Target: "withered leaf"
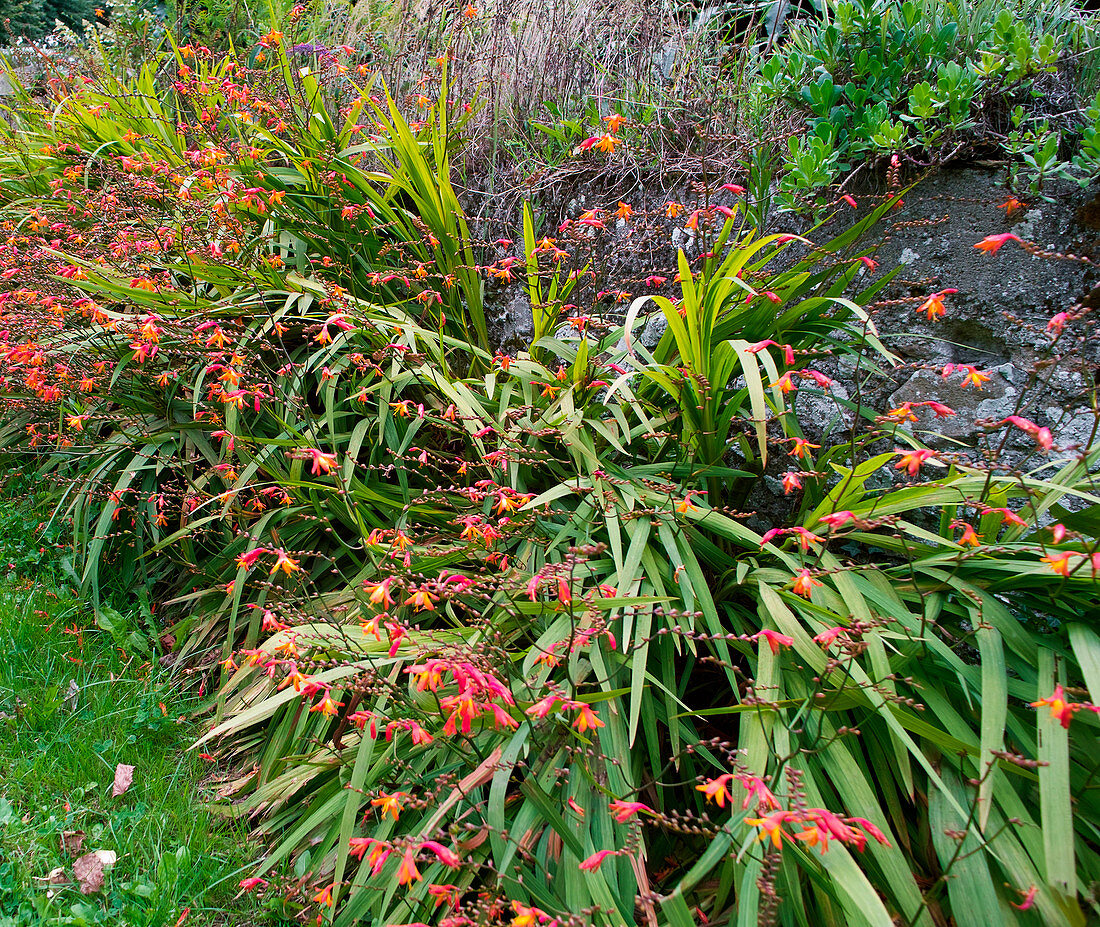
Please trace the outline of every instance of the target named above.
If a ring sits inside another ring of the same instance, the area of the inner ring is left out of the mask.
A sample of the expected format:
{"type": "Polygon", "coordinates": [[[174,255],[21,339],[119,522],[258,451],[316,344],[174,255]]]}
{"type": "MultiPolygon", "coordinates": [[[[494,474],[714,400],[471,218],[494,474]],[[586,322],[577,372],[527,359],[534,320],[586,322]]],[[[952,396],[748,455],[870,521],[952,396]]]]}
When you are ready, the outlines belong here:
{"type": "Polygon", "coordinates": [[[45,884],[56,885],[67,884],[69,881],[66,871],[63,867],[54,867],[46,877],[35,876],[34,880],[45,884]]]}
{"type": "Polygon", "coordinates": [[[93,851],[78,858],[73,865],[73,873],[78,883],[81,893],[85,895],[93,894],[102,890],[104,883],[104,864],[97,852],[93,851]]]}
{"type": "Polygon", "coordinates": [[[135,766],[120,763],[116,767],[112,792],[112,797],[117,797],[125,793],[130,787],[132,783],[135,766]]]}
{"type": "Polygon", "coordinates": [[[78,706],[80,691],[80,687],[74,678],[70,683],[62,706],[69,711],[75,711],[78,706]]]}
{"type": "Polygon", "coordinates": [[[63,853],[70,856],[75,856],[80,853],[86,833],[81,830],[76,831],[63,831],[60,837],[60,846],[63,853]]]}

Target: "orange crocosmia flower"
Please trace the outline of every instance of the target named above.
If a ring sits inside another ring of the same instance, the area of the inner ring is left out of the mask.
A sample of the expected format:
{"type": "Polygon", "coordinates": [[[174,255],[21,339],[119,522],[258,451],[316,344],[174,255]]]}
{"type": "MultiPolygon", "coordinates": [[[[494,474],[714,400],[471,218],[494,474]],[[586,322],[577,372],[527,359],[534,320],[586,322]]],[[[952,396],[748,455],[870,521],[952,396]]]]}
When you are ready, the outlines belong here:
{"type": "Polygon", "coordinates": [[[812,443],[804,439],[796,437],[792,439],[793,444],[789,455],[797,458],[801,458],[807,455],[811,449],[819,449],[821,445],[812,443]]]}
{"type": "Polygon", "coordinates": [[[628,219],[632,216],[633,211],[631,206],[619,200],[618,204],[618,208],[614,214],[618,218],[624,220],[628,219]]]}
{"type": "Polygon", "coordinates": [[[514,915],[511,921],[511,927],[534,927],[551,919],[540,909],[533,906],[526,906],[513,899],[512,904],[514,915]]]}
{"type": "Polygon", "coordinates": [[[453,906],[457,904],[459,890],[458,886],[450,884],[430,884],[428,887],[428,893],[435,898],[435,906],[438,907],[445,903],[449,904],[453,906]]]}
{"type": "Polygon", "coordinates": [[[609,116],[604,117],[604,121],[607,125],[609,132],[614,133],[618,132],[621,127],[629,120],[620,114],[615,113],[609,116]]]}
{"type": "Polygon", "coordinates": [[[414,605],[417,611],[430,610],[435,610],[433,602],[438,601],[438,597],[433,595],[428,591],[427,587],[422,585],[415,593],[404,601],[404,605],[414,605]]]}
{"type": "Polygon", "coordinates": [[[925,461],[934,456],[934,451],[927,449],[920,449],[909,452],[896,451],[902,458],[894,465],[897,470],[906,469],[910,476],[916,477],[921,467],[925,461]]]}
{"type": "Polygon", "coordinates": [[[963,533],[958,542],[960,545],[977,547],[981,546],[981,541],[974,528],[969,524],[960,525],[963,529],[963,533]]]}
{"type": "Polygon", "coordinates": [[[1062,552],[1040,558],[1040,562],[1047,563],[1053,572],[1065,577],[1069,576],[1072,553],[1066,552],[1062,552]]]}
{"type": "Polygon", "coordinates": [[[732,774],[724,774],[695,787],[697,790],[705,793],[707,800],[713,800],[720,808],[724,807],[725,802],[730,796],[728,789],[728,784],[732,778],[732,774]]]}
{"type": "Polygon", "coordinates": [[[325,887],[315,895],[313,899],[316,903],[327,906],[332,906],[334,902],[331,896],[332,892],[332,885],[325,887]]]}
{"type": "Polygon", "coordinates": [[[813,579],[808,569],[802,569],[795,579],[791,590],[802,597],[810,598],[813,587],[822,585],[822,583],[813,579]]]}
{"type": "Polygon", "coordinates": [[[793,379],[793,372],[787,372],[774,383],[770,384],[768,388],[778,388],[784,394],[788,394],[796,389],[793,379]]]}
{"type": "Polygon", "coordinates": [[[332,453],[326,453],[316,449],[307,449],[306,453],[312,460],[311,474],[316,475],[329,474],[336,468],[337,462],[336,455],[332,453]]]}
{"type": "Polygon", "coordinates": [[[925,313],[930,322],[945,315],[946,311],[943,300],[944,295],[958,291],[950,289],[931,294],[925,302],[915,310],[919,313],[925,313]]]}
{"type": "Polygon", "coordinates": [[[693,504],[692,499],[693,496],[702,494],[702,491],[696,490],[689,490],[685,495],[684,499],[677,503],[676,510],[678,513],[685,514],[697,511],[697,506],[693,504]]]}
{"type": "Polygon", "coordinates": [[[389,595],[389,587],[392,581],[389,577],[381,582],[376,584],[364,583],[364,589],[368,594],[368,599],[371,604],[375,605],[379,605],[386,609],[395,604],[395,600],[389,595]]]}
{"type": "Polygon", "coordinates": [[[782,482],[784,493],[786,495],[795,490],[802,488],[802,484],[798,474],[794,472],[789,472],[784,475],[782,482]]]}
{"type": "Polygon", "coordinates": [[[578,731],[583,734],[587,729],[604,727],[605,723],[601,720],[587,703],[578,703],[573,706],[578,710],[579,714],[574,724],[578,731]]]}
{"type": "Polygon", "coordinates": [[[325,716],[334,716],[338,713],[338,709],[345,704],[341,702],[335,702],[328,693],[318,703],[309,709],[310,712],[319,712],[325,716]]]}
{"type": "Polygon", "coordinates": [[[962,365],[962,369],[966,370],[966,374],[960,387],[964,388],[970,385],[974,385],[977,389],[981,390],[984,382],[989,380],[991,376],[978,370],[974,366],[968,365],[962,365]]]}
{"type": "Polygon", "coordinates": [[[676,218],[685,208],[681,203],[671,201],[666,203],[665,212],[666,218],[676,218]]]}
{"type": "Polygon", "coordinates": [[[1026,208],[1027,204],[1019,201],[1014,195],[996,208],[1006,210],[1006,217],[1010,218],[1017,212],[1022,209],[1026,208]]]}
{"type": "Polygon", "coordinates": [[[412,848],[408,848],[403,857],[397,873],[398,883],[402,885],[409,885],[415,881],[419,881],[423,878],[416,865],[415,856],[412,848]]]}
{"type": "Polygon", "coordinates": [[[828,842],[831,835],[828,829],[816,822],[802,822],[808,828],[792,836],[801,841],[807,846],[812,847],[820,845],[820,849],[822,853],[828,851],[828,842]]]}
{"type": "Polygon", "coordinates": [[[276,549],[272,552],[276,554],[276,562],[269,573],[273,574],[281,570],[288,575],[300,569],[299,561],[292,558],[282,549],[276,549]]]}
{"type": "Polygon", "coordinates": [[[402,792],[390,793],[382,793],[377,797],[371,800],[370,804],[380,808],[380,812],[383,817],[388,813],[396,822],[402,809],[404,800],[407,796],[402,792]]]}
{"type": "Polygon", "coordinates": [[[1061,723],[1062,727],[1068,729],[1073,713],[1081,708],[1079,704],[1067,702],[1062,685],[1057,683],[1052,694],[1035,702],[1031,703],[1031,707],[1051,707],[1051,717],[1056,719],[1061,723]]]}
{"type": "Polygon", "coordinates": [[[781,810],[773,813],[763,818],[746,818],[745,823],[759,829],[758,840],[770,839],[776,848],[781,848],[783,838],[788,835],[782,828],[782,824],[793,816],[791,812],[781,810]]]}

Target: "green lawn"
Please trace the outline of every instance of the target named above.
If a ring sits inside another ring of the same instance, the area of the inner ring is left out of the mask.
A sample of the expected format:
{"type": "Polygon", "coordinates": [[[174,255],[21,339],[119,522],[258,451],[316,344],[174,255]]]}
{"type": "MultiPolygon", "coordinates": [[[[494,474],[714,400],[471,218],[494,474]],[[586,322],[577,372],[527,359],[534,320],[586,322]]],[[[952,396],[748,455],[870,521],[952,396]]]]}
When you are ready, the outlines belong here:
{"type": "MultiPolygon", "coordinates": [[[[84,606],[53,582],[16,579],[0,580],[0,927],[65,924],[152,926],[285,923],[253,896],[239,897],[239,881],[250,873],[258,851],[243,829],[202,806],[216,788],[214,764],[188,749],[198,728],[188,718],[198,696],[179,685],[153,654],[126,649],[127,638],[98,629],[84,606]],[[71,880],[76,859],[96,850],[112,851],[118,859],[105,873],[102,890],[84,896],[71,880]],[[115,770],[119,763],[135,766],[131,788],[118,797],[111,797],[115,770]]],[[[9,563],[4,542],[0,540],[0,571],[9,563]]],[[[38,574],[51,574],[48,563],[38,574]]]]}

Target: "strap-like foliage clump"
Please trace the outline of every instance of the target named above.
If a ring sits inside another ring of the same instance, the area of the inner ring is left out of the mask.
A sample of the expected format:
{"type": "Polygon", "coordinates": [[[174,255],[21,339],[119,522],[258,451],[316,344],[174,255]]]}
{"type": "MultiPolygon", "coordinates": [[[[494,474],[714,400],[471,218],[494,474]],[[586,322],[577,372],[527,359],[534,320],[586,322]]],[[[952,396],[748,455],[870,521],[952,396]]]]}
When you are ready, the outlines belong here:
{"type": "Polygon", "coordinates": [[[921,444],[906,426],[955,413],[933,400],[877,414],[851,399],[843,442],[821,448],[803,433],[791,397],[832,386],[820,359],[844,355],[857,369],[893,363],[866,311],[881,285],[858,241],[894,200],[831,241],[759,235],[706,200],[685,223],[704,246],[697,261],[679,254],[679,280],[600,325],[562,301],[583,291],[560,240],[537,237],[529,214],[524,255],[482,267],[448,178],[452,102],[422,97],[416,126],[386,94],[369,97],[369,73],[333,56],[322,79],[290,63],[275,32],[264,39],[270,72],[181,49],[132,78],[69,87],[48,115],[24,107],[4,143],[4,438],[57,479],[76,534],[77,570],[89,596],[145,583],[167,608],[182,655],[223,661],[216,722],[202,742],[222,764],[225,798],[270,838],[270,852],[243,886],[320,909],[321,922],[383,924],[845,924],[1083,924],[1099,873],[1094,702],[1100,700],[1095,470],[1099,447],[1066,449],[1022,416],[991,424],[1036,446],[1026,474],[921,444]],[[481,288],[525,266],[536,340],[514,356],[490,349],[481,288]],[[778,515],[748,513],[774,481],[778,515]],[[269,874],[290,857],[302,878],[284,886],[269,874]],[[640,331],[660,315],[666,328],[647,348],[640,331]]]}

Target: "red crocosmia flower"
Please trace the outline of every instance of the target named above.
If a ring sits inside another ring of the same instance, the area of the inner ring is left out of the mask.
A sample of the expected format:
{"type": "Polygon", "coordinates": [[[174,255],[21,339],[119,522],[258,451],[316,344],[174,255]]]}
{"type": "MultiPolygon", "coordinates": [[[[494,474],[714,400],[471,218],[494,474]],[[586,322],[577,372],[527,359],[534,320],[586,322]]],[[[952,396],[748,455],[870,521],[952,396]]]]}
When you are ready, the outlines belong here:
{"type": "Polygon", "coordinates": [[[630,819],[639,812],[646,812],[653,813],[653,809],[641,802],[615,800],[610,803],[609,809],[618,822],[623,823],[630,819]]]}
{"type": "Polygon", "coordinates": [[[1049,320],[1046,327],[1046,331],[1056,336],[1060,336],[1069,317],[1068,313],[1063,311],[1056,314],[1049,320]]]}
{"type": "Polygon", "coordinates": [[[781,344],[770,339],[767,339],[750,346],[747,350],[750,353],[755,354],[769,346],[775,346],[783,349],[785,362],[789,366],[793,366],[795,362],[795,358],[793,346],[786,344],[781,344]]]}
{"type": "Polygon", "coordinates": [[[457,854],[453,851],[443,846],[437,842],[429,840],[421,842],[418,849],[426,849],[434,853],[441,863],[449,867],[454,868],[459,866],[460,860],[457,854]]]}
{"type": "Polygon", "coordinates": [[[362,859],[365,853],[375,844],[380,842],[372,838],[354,837],[349,839],[349,855],[357,858],[362,859]]]}
{"type": "Polygon", "coordinates": [[[571,604],[572,598],[567,581],[563,578],[558,578],[557,583],[557,594],[559,602],[567,606],[571,604]]]}
{"type": "Polygon", "coordinates": [[[1033,905],[1038,892],[1038,887],[1032,884],[1027,891],[1018,890],[1022,896],[1021,902],[1011,902],[1011,905],[1021,911],[1029,910],[1033,905]]]}
{"type": "Polygon", "coordinates": [[[780,646],[791,646],[794,642],[793,638],[770,629],[764,629],[750,639],[754,641],[761,637],[766,640],[773,654],[777,654],[779,650],[780,646]]]}
{"type": "Polygon", "coordinates": [[[772,541],[773,539],[786,533],[788,529],[778,528],[771,528],[761,538],[760,545],[762,548],[772,541]]]}
{"type": "Polygon", "coordinates": [[[740,774],[734,777],[746,788],[746,794],[741,805],[742,810],[747,809],[754,803],[775,810],[779,809],[780,805],[778,800],[761,778],[750,774],[740,774]]]}
{"type": "Polygon", "coordinates": [[[870,836],[883,846],[890,846],[889,841],[880,829],[866,818],[858,817],[853,817],[846,820],[854,824],[863,829],[866,834],[870,836]]]}
{"type": "Polygon", "coordinates": [[[560,701],[564,703],[565,700],[560,696],[556,694],[551,694],[538,701],[525,711],[526,713],[537,718],[544,718],[553,710],[556,703],[560,701]]]}
{"type": "Polygon", "coordinates": [[[844,195],[842,198],[843,201],[853,209],[857,208],[857,202],[853,196],[849,195],[844,195]]]}
{"type": "Polygon", "coordinates": [[[932,410],[936,416],[941,418],[951,416],[957,414],[954,410],[947,406],[938,402],[933,401],[929,401],[925,404],[932,410]]]}
{"type": "Polygon", "coordinates": [[[265,548],[255,548],[256,549],[243,553],[236,558],[236,562],[239,568],[250,569],[261,556],[269,551],[265,548]]]}
{"type": "Polygon", "coordinates": [[[1010,233],[1001,233],[1003,234],[986,236],[983,240],[975,244],[974,248],[993,254],[994,254],[1008,241],[1013,241],[1020,244],[1024,243],[1017,235],[1010,233]]]}
{"type": "Polygon", "coordinates": [[[246,892],[250,892],[260,887],[265,887],[269,884],[265,879],[257,877],[251,877],[240,880],[239,888],[246,892]]]}
{"type": "Polygon", "coordinates": [[[732,183],[726,183],[721,186],[720,189],[731,193],[737,196],[743,196],[746,192],[745,188],[739,185],[732,183]]]}
{"type": "Polygon", "coordinates": [[[839,528],[851,521],[856,520],[855,514],[847,509],[840,511],[819,516],[819,520],[827,525],[834,530],[839,528]]]}
{"type": "Polygon", "coordinates": [[[840,626],[834,626],[825,630],[814,636],[813,641],[826,647],[832,644],[840,635],[844,633],[845,629],[840,626]]]}
{"type": "Polygon", "coordinates": [[[597,871],[606,857],[614,852],[610,850],[602,850],[593,854],[584,860],[579,865],[579,869],[586,871],[597,871]]]}
{"type": "MultiPolygon", "coordinates": [[[[377,720],[373,712],[367,711],[361,709],[352,713],[348,716],[348,720],[355,724],[358,729],[362,730],[366,729],[372,739],[377,739],[377,720]]],[[[391,725],[387,725],[386,732],[386,739],[391,740],[391,725]]]]}
{"type": "Polygon", "coordinates": [[[782,482],[785,496],[795,490],[802,488],[802,484],[798,474],[794,472],[789,472],[784,475],[782,482]]]}
{"type": "Polygon", "coordinates": [[[1030,420],[1014,415],[1003,419],[1004,423],[1011,423],[1033,438],[1042,450],[1047,451],[1053,447],[1053,438],[1049,428],[1041,427],[1030,420]]]}

